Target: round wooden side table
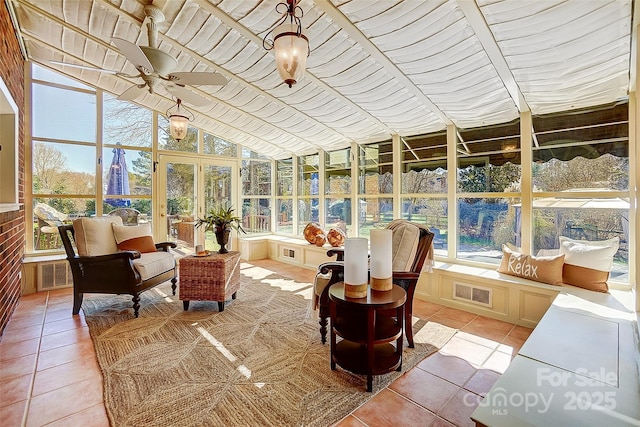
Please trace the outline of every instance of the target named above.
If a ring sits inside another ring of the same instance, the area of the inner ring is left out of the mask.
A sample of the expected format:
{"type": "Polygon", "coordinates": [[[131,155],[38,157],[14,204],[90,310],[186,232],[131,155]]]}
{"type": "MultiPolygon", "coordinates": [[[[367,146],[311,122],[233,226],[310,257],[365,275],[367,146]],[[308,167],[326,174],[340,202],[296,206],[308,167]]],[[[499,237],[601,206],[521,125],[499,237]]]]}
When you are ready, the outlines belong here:
{"type": "Polygon", "coordinates": [[[367,296],[362,298],[350,298],[344,296],[344,282],[333,284],[329,290],[331,329],[331,369],[335,370],[336,364],[353,373],[367,376],[367,391],[372,392],[372,376],[384,374],[395,370],[400,371],[402,364],[404,307],[406,300],[406,292],[402,287],[395,285],[388,291],[375,291],[368,287],[367,296]],[[337,337],[341,338],[338,342],[337,337]]]}

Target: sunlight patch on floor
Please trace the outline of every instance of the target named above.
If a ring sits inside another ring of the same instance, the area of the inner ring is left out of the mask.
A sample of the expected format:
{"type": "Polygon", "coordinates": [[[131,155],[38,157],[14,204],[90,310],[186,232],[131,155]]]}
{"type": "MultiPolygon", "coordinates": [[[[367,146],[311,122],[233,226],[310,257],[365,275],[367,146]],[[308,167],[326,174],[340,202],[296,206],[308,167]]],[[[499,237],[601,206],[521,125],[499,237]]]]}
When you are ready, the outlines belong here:
{"type": "MultiPolygon", "coordinates": [[[[208,341],[219,351],[231,362],[236,362],[238,359],[220,342],[207,331],[202,327],[196,327],[199,333],[208,341]]],[[[236,368],[245,378],[250,379],[252,375],[252,371],[247,367],[243,363],[236,368]]],[[[266,384],[264,383],[254,383],[255,387],[261,388],[266,384]]],[[[195,323],[191,325],[198,325],[195,323]]]]}
{"type": "Polygon", "coordinates": [[[277,273],[274,272],[274,271],[260,267],[253,266],[250,264],[245,263],[241,263],[241,270],[242,274],[251,278],[257,280],[263,279],[277,273]]]}
{"type": "Polygon", "coordinates": [[[174,301],[170,296],[166,294],[156,287],[157,288],[153,288],[153,289],[156,293],[162,297],[163,297],[166,302],[172,302],[174,301]]]}

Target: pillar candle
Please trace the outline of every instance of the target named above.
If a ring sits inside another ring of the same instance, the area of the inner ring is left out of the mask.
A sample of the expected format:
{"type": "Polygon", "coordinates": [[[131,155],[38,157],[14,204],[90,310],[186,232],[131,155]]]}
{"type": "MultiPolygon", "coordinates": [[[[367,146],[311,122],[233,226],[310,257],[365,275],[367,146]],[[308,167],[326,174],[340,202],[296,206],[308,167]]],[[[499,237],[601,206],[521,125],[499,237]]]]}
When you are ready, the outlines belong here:
{"type": "Polygon", "coordinates": [[[370,232],[371,243],[370,252],[370,260],[371,282],[372,289],[381,290],[390,290],[392,287],[392,244],[393,232],[389,229],[375,229],[370,232]]]}
{"type": "Polygon", "coordinates": [[[368,282],[368,240],[365,238],[346,238],[344,244],[344,283],[350,285],[366,285],[368,282]]]}

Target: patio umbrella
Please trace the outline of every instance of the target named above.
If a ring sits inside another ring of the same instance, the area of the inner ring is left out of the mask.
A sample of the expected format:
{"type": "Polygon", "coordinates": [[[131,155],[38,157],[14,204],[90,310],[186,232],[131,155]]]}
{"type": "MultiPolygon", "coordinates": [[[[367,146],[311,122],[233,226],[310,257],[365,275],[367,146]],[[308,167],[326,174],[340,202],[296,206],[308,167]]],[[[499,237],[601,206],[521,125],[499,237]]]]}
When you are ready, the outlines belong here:
{"type": "MultiPolygon", "coordinates": [[[[126,162],[124,149],[120,148],[120,144],[118,141],[117,147],[113,149],[114,155],[109,169],[107,181],[107,195],[126,195],[130,194],[128,171],[126,162]]],[[[121,198],[113,199],[109,198],[104,201],[114,207],[127,207],[131,205],[131,200],[127,198],[121,198]]]]}

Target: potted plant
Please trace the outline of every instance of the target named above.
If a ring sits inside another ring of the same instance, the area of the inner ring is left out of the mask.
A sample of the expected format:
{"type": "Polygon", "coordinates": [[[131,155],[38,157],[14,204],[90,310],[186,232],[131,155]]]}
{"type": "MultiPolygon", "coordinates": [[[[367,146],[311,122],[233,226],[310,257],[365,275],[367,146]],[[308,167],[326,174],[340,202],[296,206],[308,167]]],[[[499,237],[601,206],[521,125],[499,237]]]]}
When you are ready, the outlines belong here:
{"type": "Polygon", "coordinates": [[[208,214],[203,218],[198,218],[195,227],[205,227],[205,232],[209,231],[213,231],[216,237],[217,242],[220,246],[218,253],[223,254],[229,252],[226,248],[231,230],[232,228],[239,232],[245,233],[245,232],[240,223],[240,218],[234,214],[234,208],[226,204],[218,204],[209,210],[208,214]]]}

